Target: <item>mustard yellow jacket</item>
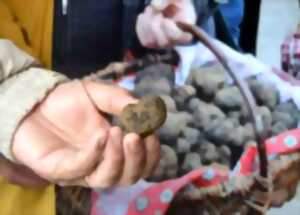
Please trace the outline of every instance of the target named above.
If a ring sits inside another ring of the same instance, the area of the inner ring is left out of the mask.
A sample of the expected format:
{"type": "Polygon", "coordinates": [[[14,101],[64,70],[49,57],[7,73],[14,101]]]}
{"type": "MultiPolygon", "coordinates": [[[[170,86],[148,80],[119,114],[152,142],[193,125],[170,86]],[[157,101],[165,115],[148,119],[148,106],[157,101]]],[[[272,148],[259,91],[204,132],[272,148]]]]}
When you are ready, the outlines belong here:
{"type": "MultiPolygon", "coordinates": [[[[15,43],[20,48],[41,61],[48,69],[51,65],[52,39],[53,0],[0,0],[0,39],[8,39],[15,43]]],[[[50,186],[44,189],[35,190],[12,185],[2,178],[0,176],[0,215],[55,215],[55,195],[53,186],[50,186]]]]}
{"type": "Polygon", "coordinates": [[[45,66],[49,68],[51,64],[52,40],[53,16],[54,0],[0,0],[0,38],[4,38],[8,39],[12,41],[20,48],[24,50],[41,61],[45,66]]]}

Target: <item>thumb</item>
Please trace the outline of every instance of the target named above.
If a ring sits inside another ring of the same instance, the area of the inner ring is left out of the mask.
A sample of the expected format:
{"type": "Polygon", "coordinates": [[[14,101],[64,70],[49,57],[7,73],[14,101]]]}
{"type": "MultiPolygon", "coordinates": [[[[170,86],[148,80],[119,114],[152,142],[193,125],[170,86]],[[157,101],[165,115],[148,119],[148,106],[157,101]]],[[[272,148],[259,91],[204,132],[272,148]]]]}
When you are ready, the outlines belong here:
{"type": "Polygon", "coordinates": [[[109,114],[116,115],[118,115],[117,116],[121,114],[125,106],[129,104],[137,103],[138,100],[131,95],[128,91],[115,85],[112,85],[87,81],[87,82],[84,83],[87,90],[90,95],[91,98],[99,110],[109,114]]]}

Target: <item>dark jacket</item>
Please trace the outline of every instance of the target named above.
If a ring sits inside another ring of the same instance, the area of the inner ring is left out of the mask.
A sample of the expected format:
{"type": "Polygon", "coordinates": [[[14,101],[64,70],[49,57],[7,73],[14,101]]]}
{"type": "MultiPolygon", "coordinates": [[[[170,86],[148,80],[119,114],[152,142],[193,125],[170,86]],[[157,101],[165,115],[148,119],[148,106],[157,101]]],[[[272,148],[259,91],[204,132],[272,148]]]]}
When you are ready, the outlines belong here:
{"type": "MultiPolygon", "coordinates": [[[[60,71],[73,78],[80,77],[105,66],[110,62],[121,60],[126,50],[130,50],[134,53],[142,55],[145,50],[139,44],[135,31],[135,24],[138,16],[151,0],[83,0],[69,0],[67,7],[61,3],[65,0],[55,0],[54,33],[53,37],[54,41],[53,46],[53,66],[54,70],[60,71]]],[[[195,4],[199,18],[202,22],[198,25],[205,25],[207,16],[210,12],[213,5],[213,1],[205,0],[195,0],[195,4]]]]}

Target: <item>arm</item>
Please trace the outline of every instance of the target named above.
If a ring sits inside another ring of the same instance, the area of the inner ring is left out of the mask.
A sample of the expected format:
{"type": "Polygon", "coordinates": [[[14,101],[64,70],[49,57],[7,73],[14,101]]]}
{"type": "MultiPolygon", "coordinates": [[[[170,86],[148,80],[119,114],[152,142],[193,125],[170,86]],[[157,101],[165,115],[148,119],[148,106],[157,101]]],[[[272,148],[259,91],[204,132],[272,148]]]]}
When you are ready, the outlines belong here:
{"type": "Polygon", "coordinates": [[[7,40],[0,40],[0,115],[1,113],[0,122],[0,151],[7,159],[14,160],[11,151],[11,144],[15,132],[22,119],[31,111],[34,106],[46,96],[48,92],[58,84],[66,80],[64,76],[35,67],[39,64],[31,57],[14,46],[13,43],[7,40]]]}
{"type": "Polygon", "coordinates": [[[118,87],[101,83],[96,83],[89,81],[69,81],[62,75],[39,68],[33,67],[37,64],[33,59],[15,47],[12,43],[5,40],[0,40],[0,128],[0,152],[8,158],[25,166],[39,176],[49,181],[62,185],[79,185],[104,188],[119,185],[128,185],[134,183],[140,178],[150,176],[159,160],[159,143],[156,137],[152,135],[143,141],[137,134],[125,134],[117,127],[113,127],[101,113],[119,116],[126,105],[138,102],[128,92],[118,87]]]}

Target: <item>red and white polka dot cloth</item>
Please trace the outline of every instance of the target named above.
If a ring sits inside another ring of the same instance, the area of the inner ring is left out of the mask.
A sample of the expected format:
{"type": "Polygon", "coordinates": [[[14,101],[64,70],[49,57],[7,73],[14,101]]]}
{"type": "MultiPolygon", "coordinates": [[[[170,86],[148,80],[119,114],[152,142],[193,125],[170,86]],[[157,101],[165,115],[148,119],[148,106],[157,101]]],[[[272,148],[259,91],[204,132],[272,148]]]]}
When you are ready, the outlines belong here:
{"type": "Polygon", "coordinates": [[[287,37],[284,42],[281,46],[281,53],[282,69],[291,75],[297,78],[298,79],[300,79],[300,24],[299,27],[299,31],[296,33],[287,37]]]}

